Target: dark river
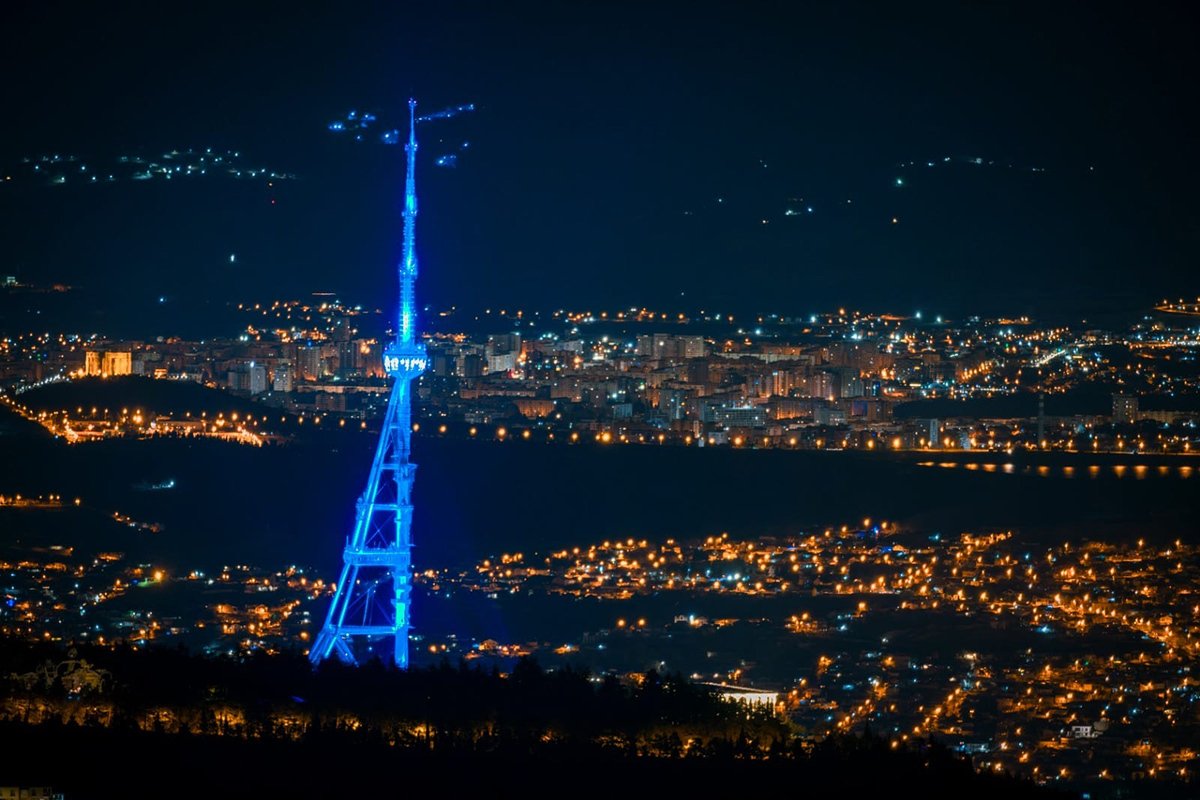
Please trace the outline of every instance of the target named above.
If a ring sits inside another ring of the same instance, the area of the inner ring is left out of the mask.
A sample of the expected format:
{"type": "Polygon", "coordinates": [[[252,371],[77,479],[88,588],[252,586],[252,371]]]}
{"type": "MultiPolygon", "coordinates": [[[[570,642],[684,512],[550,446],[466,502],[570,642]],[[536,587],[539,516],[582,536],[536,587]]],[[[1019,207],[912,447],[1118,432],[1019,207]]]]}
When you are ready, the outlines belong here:
{"type": "MultiPolygon", "coordinates": [[[[926,455],[547,444],[417,438],[414,442],[417,475],[414,561],[419,566],[461,566],[504,551],[532,552],[620,537],[685,539],[728,531],[733,537],[788,534],[819,526],[887,519],[914,531],[931,533],[1011,529],[1033,542],[1054,538],[1181,537],[1194,542],[1200,534],[1200,459],[1131,456],[1035,456],[1036,460],[978,454],[926,455]]],[[[82,503],[55,516],[0,510],[0,538],[12,545],[15,540],[141,552],[177,569],[249,562],[269,568],[292,563],[334,570],[371,460],[372,434],[337,432],[279,447],[254,448],[213,441],[170,440],[118,441],[67,446],[9,418],[0,429],[0,494],[59,495],[82,503]],[[163,528],[156,535],[113,526],[113,511],[163,528]],[[146,487],[172,480],[175,488],[149,491],[146,487]]]]}

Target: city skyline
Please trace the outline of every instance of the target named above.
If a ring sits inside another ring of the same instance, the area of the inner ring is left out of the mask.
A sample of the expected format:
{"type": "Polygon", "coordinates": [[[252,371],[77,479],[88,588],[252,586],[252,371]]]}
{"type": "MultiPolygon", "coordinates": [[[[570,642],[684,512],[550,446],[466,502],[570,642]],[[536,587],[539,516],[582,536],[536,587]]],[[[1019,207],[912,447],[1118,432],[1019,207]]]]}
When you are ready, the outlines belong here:
{"type": "Polygon", "coordinates": [[[1191,798],[1200,764],[1200,493],[1200,302],[1193,87],[1200,65],[1195,23],[1183,8],[923,4],[286,4],[271,2],[156,9],[66,3],[19,8],[0,63],[12,76],[0,96],[15,121],[0,147],[0,740],[0,797],[45,800],[124,796],[142,786],[172,797],[312,796],[437,783],[454,794],[729,793],[760,785],[889,797],[1191,798]]]}

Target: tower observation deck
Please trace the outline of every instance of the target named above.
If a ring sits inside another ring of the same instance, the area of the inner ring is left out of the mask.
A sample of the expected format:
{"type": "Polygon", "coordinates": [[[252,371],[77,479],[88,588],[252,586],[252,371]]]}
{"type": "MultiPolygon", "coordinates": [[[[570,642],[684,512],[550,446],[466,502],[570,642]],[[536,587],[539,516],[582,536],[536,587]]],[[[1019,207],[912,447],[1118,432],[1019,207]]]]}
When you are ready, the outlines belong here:
{"type": "MultiPolygon", "coordinates": [[[[356,664],[376,656],[407,669],[411,606],[412,487],[417,466],[410,461],[412,383],[427,367],[427,354],[416,334],[415,283],[418,271],[415,247],[415,226],[418,210],[415,183],[415,167],[417,150],[416,123],[448,115],[444,112],[420,119],[415,115],[416,102],[410,99],[403,220],[403,253],[398,269],[400,292],[394,339],[385,346],[383,356],[384,369],[394,379],[383,425],[365,490],[357,502],[355,524],[343,550],[343,565],[325,622],[308,655],[314,665],[331,656],[356,664]]],[[[456,110],[472,110],[467,105],[456,110]]]]}

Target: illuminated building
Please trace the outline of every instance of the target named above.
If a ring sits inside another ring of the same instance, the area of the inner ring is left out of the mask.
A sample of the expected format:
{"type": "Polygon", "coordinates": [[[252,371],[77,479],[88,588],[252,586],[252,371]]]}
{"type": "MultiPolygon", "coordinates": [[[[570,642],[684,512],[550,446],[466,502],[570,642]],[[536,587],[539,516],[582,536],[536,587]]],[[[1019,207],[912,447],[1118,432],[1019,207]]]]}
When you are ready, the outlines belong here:
{"type": "Polygon", "coordinates": [[[6,786],[0,788],[0,800],[60,800],[65,796],[49,787],[28,787],[6,786]]]}
{"type": "Polygon", "coordinates": [[[836,399],[837,388],[841,386],[837,375],[828,370],[820,370],[813,373],[808,379],[807,394],[811,397],[820,397],[831,401],[836,399]]]}
{"type": "Polygon", "coordinates": [[[296,378],[307,381],[315,381],[322,377],[323,371],[321,348],[310,343],[297,348],[296,359],[296,378]]]}
{"type": "Polygon", "coordinates": [[[1117,394],[1113,396],[1113,418],[1114,422],[1130,424],[1136,421],[1139,417],[1139,401],[1137,396],[1117,394]]]}
{"type": "Polygon", "coordinates": [[[733,407],[718,407],[711,410],[713,422],[726,428],[756,428],[764,426],[766,422],[766,409],[762,406],[737,406],[733,407]]]}
{"type": "Polygon", "coordinates": [[[230,390],[255,395],[263,393],[268,389],[267,370],[265,365],[252,361],[248,361],[237,364],[227,372],[227,385],[230,390]]]}
{"type": "Polygon", "coordinates": [[[89,376],[109,377],[133,374],[133,368],[132,353],[128,351],[104,351],[90,350],[85,353],[85,374],[89,376]]]}
{"type": "Polygon", "coordinates": [[[940,424],[938,419],[921,419],[916,421],[918,426],[918,430],[929,446],[935,448],[941,445],[940,424]]]}
{"type": "Polygon", "coordinates": [[[127,351],[119,352],[105,352],[102,366],[102,375],[105,377],[124,375],[128,375],[132,373],[132,362],[131,353],[127,351]]]}
{"type": "Polygon", "coordinates": [[[287,364],[282,364],[275,368],[272,383],[272,387],[273,391],[277,392],[290,393],[293,389],[293,371],[287,364]]]}
{"type": "Polygon", "coordinates": [[[680,336],[659,333],[648,335],[638,335],[637,340],[637,354],[644,357],[659,359],[680,359],[700,358],[706,355],[706,348],[704,338],[696,335],[680,336]]]}
{"type": "Polygon", "coordinates": [[[779,692],[733,685],[701,682],[699,685],[710,690],[715,695],[723,701],[737,703],[752,707],[758,707],[770,710],[774,710],[779,700],[779,692]]]}

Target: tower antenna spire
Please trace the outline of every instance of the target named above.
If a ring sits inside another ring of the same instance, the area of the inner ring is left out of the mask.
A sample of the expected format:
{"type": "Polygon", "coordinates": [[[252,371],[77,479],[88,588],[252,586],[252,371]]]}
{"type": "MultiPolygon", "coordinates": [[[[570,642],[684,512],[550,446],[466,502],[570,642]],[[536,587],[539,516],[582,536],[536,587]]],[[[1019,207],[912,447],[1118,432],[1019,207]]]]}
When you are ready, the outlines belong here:
{"type": "Polygon", "coordinates": [[[418,148],[416,134],[415,99],[410,98],[408,102],[410,121],[409,139],[405,149],[407,158],[404,207],[403,214],[403,243],[402,258],[399,271],[400,291],[399,317],[397,327],[397,345],[415,341],[414,321],[415,283],[418,271],[415,247],[415,225],[418,209],[415,181],[415,161],[418,148]]]}
{"type": "Polygon", "coordinates": [[[403,222],[403,249],[398,271],[400,289],[395,336],[383,349],[383,369],[394,381],[366,488],[357,502],[355,524],[343,550],[343,565],[326,620],[308,655],[314,666],[332,655],[354,664],[379,656],[401,668],[408,668],[411,599],[412,489],[417,465],[411,463],[411,386],[428,365],[426,351],[416,334],[415,283],[418,271],[415,244],[415,227],[418,210],[415,176],[417,150],[416,124],[470,110],[474,106],[461,106],[424,117],[415,116],[416,101],[410,98],[403,222]]]}

